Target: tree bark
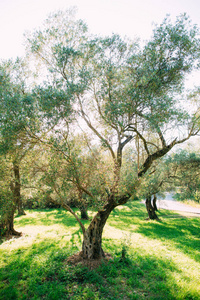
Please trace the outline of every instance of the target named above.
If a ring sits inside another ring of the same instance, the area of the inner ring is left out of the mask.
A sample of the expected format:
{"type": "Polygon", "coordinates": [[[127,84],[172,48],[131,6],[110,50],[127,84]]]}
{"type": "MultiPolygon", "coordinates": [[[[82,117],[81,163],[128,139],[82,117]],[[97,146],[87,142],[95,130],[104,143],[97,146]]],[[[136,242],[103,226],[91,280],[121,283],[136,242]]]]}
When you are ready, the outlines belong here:
{"type": "Polygon", "coordinates": [[[154,220],[158,220],[158,217],[155,212],[154,208],[151,203],[151,196],[148,196],[146,199],[146,208],[148,213],[149,219],[154,220]]]}
{"type": "Polygon", "coordinates": [[[6,224],[7,231],[6,229],[6,235],[13,235],[20,236],[21,234],[22,233],[18,232],[14,229],[14,215],[15,209],[13,208],[11,212],[8,216],[6,224]]]}
{"type": "Polygon", "coordinates": [[[88,210],[84,207],[80,207],[81,217],[82,220],[88,220],[89,218],[87,211],[88,210]]]}
{"type": "Polygon", "coordinates": [[[157,203],[157,198],[156,194],[154,194],[153,201],[153,205],[154,211],[158,211],[157,205],[156,201],[157,203]]]}
{"type": "Polygon", "coordinates": [[[15,206],[13,206],[6,214],[6,216],[4,216],[4,220],[0,225],[0,232],[1,236],[7,236],[12,235],[19,236],[22,234],[14,229],[14,220],[15,206]]]}
{"type": "Polygon", "coordinates": [[[13,189],[14,201],[16,205],[18,211],[18,215],[25,215],[25,210],[24,212],[23,205],[21,195],[21,191],[20,176],[20,172],[19,165],[14,163],[13,165],[14,175],[14,184],[13,189]]]}
{"type": "Polygon", "coordinates": [[[104,205],[102,209],[98,211],[99,212],[95,215],[88,228],[84,233],[83,236],[82,250],[83,258],[88,259],[99,259],[105,256],[104,252],[102,248],[102,235],[104,227],[109,216],[113,209],[119,205],[123,205],[127,202],[131,195],[117,196],[114,195],[116,194],[111,194],[108,199],[108,203],[104,205]]]}
{"type": "Polygon", "coordinates": [[[176,139],[169,144],[170,145],[164,146],[163,147],[163,148],[158,150],[152,154],[148,154],[148,156],[143,164],[142,169],[138,174],[138,177],[142,177],[147,171],[151,166],[153,162],[153,161],[157,160],[157,159],[162,157],[168,153],[176,143],[176,139]]]}
{"type": "Polygon", "coordinates": [[[87,206],[85,201],[82,196],[83,195],[83,191],[78,187],[78,201],[77,206],[80,210],[81,214],[81,219],[83,220],[87,220],[89,219],[87,211],[87,206]]]}
{"type": "Polygon", "coordinates": [[[113,209],[117,206],[115,203],[107,203],[94,217],[85,233],[84,234],[83,240],[82,247],[83,258],[88,259],[99,259],[105,256],[104,252],[102,248],[102,237],[103,229],[108,218],[113,209]]]}

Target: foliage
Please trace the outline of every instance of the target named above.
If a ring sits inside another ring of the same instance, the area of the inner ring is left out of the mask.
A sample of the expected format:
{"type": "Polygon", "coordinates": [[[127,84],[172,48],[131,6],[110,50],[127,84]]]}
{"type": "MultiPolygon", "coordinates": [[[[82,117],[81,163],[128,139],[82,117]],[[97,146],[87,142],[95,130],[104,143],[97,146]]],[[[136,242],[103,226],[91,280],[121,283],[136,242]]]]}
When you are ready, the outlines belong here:
{"type": "MultiPolygon", "coordinates": [[[[36,125],[33,111],[34,111],[33,97],[30,91],[30,87],[27,87],[27,78],[29,78],[30,72],[26,63],[25,60],[17,58],[15,62],[11,60],[1,62],[0,69],[0,100],[1,104],[0,109],[0,156],[6,156],[12,167],[10,167],[10,177],[9,182],[7,182],[9,193],[8,200],[8,206],[12,207],[12,215],[8,214],[9,218],[13,218],[15,209],[17,208],[19,214],[24,214],[22,202],[21,191],[20,169],[23,160],[29,151],[33,148],[35,144],[29,136],[27,132],[29,127],[34,132],[37,127],[36,125]]],[[[4,203],[6,199],[4,196],[4,203]]],[[[6,202],[4,206],[7,206],[6,202]]]]}
{"type": "MultiPolygon", "coordinates": [[[[192,70],[198,58],[199,41],[197,37],[197,28],[191,24],[187,16],[183,15],[176,19],[175,24],[171,24],[170,20],[166,18],[161,25],[156,28],[152,38],[142,50],[136,42],[124,40],[117,35],[103,38],[99,37],[90,37],[87,31],[87,27],[81,20],[76,20],[71,12],[58,12],[52,15],[45,21],[43,30],[38,30],[27,36],[27,50],[41,61],[48,74],[48,83],[46,82],[35,90],[40,109],[41,116],[47,119],[47,124],[61,124],[67,129],[69,125],[75,130],[76,121],[80,122],[80,116],[94,135],[94,139],[98,138],[101,144],[111,155],[114,166],[113,170],[116,175],[116,170],[121,168],[122,149],[135,138],[139,138],[145,155],[144,159],[141,163],[139,173],[140,178],[151,166],[152,162],[166,154],[174,145],[183,141],[197,132],[195,126],[191,125],[192,120],[188,113],[182,109],[176,95],[181,92],[185,75],[192,70]],[[171,128],[181,125],[185,126],[190,123],[189,134],[178,141],[171,128]],[[166,130],[172,130],[171,143],[167,143],[164,134],[166,130]],[[117,140],[117,154],[115,154],[114,146],[117,140]]],[[[120,179],[113,175],[113,186],[117,186],[120,179]]],[[[55,134],[62,139],[59,133],[60,126],[55,134]]],[[[81,130],[86,129],[81,123],[81,130]]]]}
{"type": "Polygon", "coordinates": [[[170,167],[171,169],[174,174],[174,180],[175,178],[174,184],[176,188],[177,186],[177,191],[175,197],[180,200],[184,200],[188,199],[197,201],[198,203],[200,200],[199,196],[200,188],[200,174],[199,170],[200,164],[200,157],[198,153],[186,151],[187,150],[182,150],[170,157],[168,163],[169,161],[170,167]]]}
{"type": "Polygon", "coordinates": [[[19,152],[24,148],[24,144],[27,143],[27,138],[25,129],[27,125],[33,128],[33,108],[33,100],[31,94],[27,90],[25,83],[20,77],[20,73],[21,69],[25,68],[23,61],[17,59],[16,62],[11,61],[6,61],[0,64],[0,98],[1,102],[0,117],[0,128],[1,140],[0,149],[1,153],[14,152],[19,152]]]}
{"type": "MultiPolygon", "coordinates": [[[[90,258],[101,257],[103,251],[101,246],[103,229],[110,214],[118,205],[126,203],[130,198],[134,198],[139,185],[146,181],[148,188],[158,186],[159,168],[156,163],[176,145],[182,143],[198,133],[197,113],[187,111],[179,100],[182,96],[183,84],[186,77],[198,64],[200,43],[197,27],[193,26],[186,15],[179,16],[173,25],[168,17],[154,30],[152,38],[141,48],[137,41],[132,41],[115,34],[109,37],[90,36],[85,22],[76,19],[73,11],[59,12],[49,15],[42,28],[27,34],[27,53],[30,60],[34,58],[35,66],[38,72],[38,84],[32,89],[22,90],[22,82],[12,81],[5,73],[2,78],[14,93],[9,94],[9,90],[1,90],[3,102],[19,104],[16,115],[11,123],[7,122],[13,112],[13,106],[5,115],[2,110],[1,115],[4,121],[1,132],[3,138],[11,138],[15,150],[23,145],[22,149],[33,149],[37,143],[47,157],[34,165],[39,170],[31,180],[37,184],[37,189],[42,191],[54,201],[59,201],[78,221],[83,233],[83,254],[90,258]],[[76,197],[83,207],[90,203],[98,211],[86,230],[78,215],[68,206],[69,195],[76,197]],[[131,153],[137,152],[137,163],[130,157],[122,157],[128,144],[132,149],[131,153]],[[154,168],[158,170],[154,177],[148,178],[154,168]],[[17,138],[12,138],[14,131],[17,138]]],[[[16,67],[17,74],[21,72],[16,67]]]]}

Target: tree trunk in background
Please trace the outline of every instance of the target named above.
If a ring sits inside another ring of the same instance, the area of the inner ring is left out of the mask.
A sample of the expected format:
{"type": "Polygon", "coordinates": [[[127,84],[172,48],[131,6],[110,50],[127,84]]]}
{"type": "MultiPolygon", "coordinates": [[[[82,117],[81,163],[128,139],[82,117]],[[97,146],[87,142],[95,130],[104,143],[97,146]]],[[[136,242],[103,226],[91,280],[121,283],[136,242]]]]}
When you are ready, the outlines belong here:
{"type": "Polygon", "coordinates": [[[158,211],[157,205],[156,201],[157,203],[157,198],[156,194],[154,194],[153,201],[153,205],[154,211],[158,211]]]}
{"type": "Polygon", "coordinates": [[[81,217],[82,220],[88,220],[89,218],[87,211],[87,209],[83,206],[84,207],[80,207],[81,217]]]}
{"type": "Polygon", "coordinates": [[[21,234],[21,233],[16,231],[14,228],[14,214],[15,210],[14,207],[8,215],[8,216],[6,224],[7,232],[6,230],[6,235],[13,235],[20,236],[21,234]]]}
{"type": "Polygon", "coordinates": [[[87,211],[87,205],[85,201],[82,196],[83,196],[83,192],[78,186],[78,199],[77,206],[80,210],[81,214],[81,219],[83,220],[87,220],[89,219],[87,211]]]}
{"type": "Polygon", "coordinates": [[[14,163],[13,165],[14,175],[14,184],[13,189],[14,201],[16,204],[17,209],[18,211],[18,215],[25,215],[25,212],[23,208],[23,205],[21,197],[21,189],[20,178],[20,174],[19,165],[14,163]]]}
{"type": "Polygon", "coordinates": [[[146,199],[146,208],[148,213],[149,219],[153,220],[157,220],[158,218],[158,217],[155,212],[154,208],[151,203],[151,196],[148,196],[146,199]]]}
{"type": "Polygon", "coordinates": [[[14,218],[15,208],[14,204],[12,208],[11,206],[4,216],[4,219],[0,225],[0,234],[1,236],[5,236],[14,235],[19,236],[22,234],[14,229],[14,218]]]}

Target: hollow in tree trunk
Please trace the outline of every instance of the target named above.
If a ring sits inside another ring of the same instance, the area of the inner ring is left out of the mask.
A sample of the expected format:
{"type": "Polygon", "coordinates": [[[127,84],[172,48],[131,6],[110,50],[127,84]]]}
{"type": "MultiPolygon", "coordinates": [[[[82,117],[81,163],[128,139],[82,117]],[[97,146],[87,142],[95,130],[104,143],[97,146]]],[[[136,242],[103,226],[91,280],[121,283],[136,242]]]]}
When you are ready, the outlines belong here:
{"type": "Polygon", "coordinates": [[[151,196],[148,196],[146,199],[146,208],[148,213],[149,219],[154,220],[158,220],[158,216],[156,215],[154,207],[152,205],[151,200],[151,196]]]}

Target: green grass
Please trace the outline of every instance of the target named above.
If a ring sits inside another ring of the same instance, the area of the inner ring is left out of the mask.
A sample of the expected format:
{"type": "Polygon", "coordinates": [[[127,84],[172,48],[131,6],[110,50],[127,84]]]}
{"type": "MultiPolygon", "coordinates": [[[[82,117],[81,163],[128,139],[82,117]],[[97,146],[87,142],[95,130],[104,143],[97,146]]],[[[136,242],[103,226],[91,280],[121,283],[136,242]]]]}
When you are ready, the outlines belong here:
{"type": "Polygon", "coordinates": [[[115,209],[109,218],[103,234],[103,249],[112,254],[113,259],[94,270],[90,270],[83,266],[75,266],[66,264],[66,259],[71,255],[81,249],[81,234],[80,229],[73,217],[67,212],[61,209],[47,210],[33,210],[27,211],[27,216],[15,217],[15,228],[23,233],[22,237],[5,241],[0,245],[0,299],[4,300],[29,299],[68,299],[72,300],[125,299],[151,299],[194,300],[200,299],[200,236],[199,232],[200,218],[186,218],[172,212],[164,211],[159,212],[160,221],[145,221],[146,216],[145,206],[137,202],[115,209]],[[127,255],[125,260],[121,260],[122,248],[126,249],[127,255]]]}

